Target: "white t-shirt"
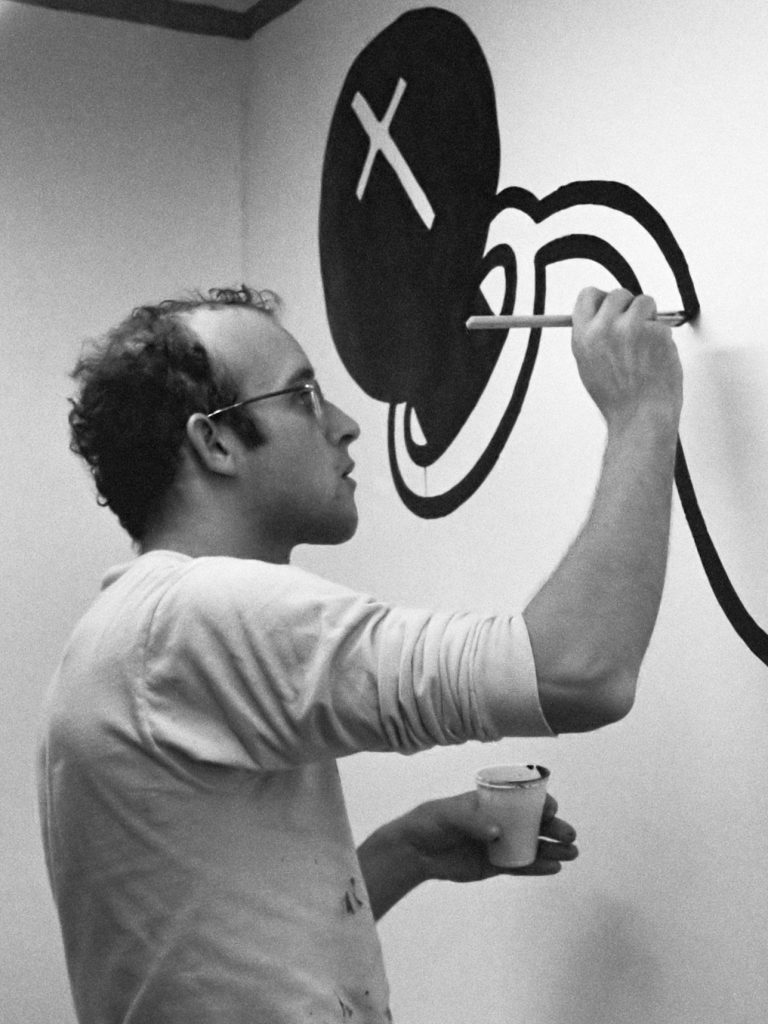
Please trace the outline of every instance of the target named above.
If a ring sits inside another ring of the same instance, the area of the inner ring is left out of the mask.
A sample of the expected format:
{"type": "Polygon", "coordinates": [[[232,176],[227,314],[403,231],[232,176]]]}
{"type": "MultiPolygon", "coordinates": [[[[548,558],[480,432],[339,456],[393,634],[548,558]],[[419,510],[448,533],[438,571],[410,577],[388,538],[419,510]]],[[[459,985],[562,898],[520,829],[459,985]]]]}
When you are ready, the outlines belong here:
{"type": "Polygon", "coordinates": [[[293,567],[232,558],[198,558],[166,551],[149,553],[108,575],[99,598],[75,630],[46,700],[40,756],[40,804],[47,863],[60,918],[75,1004],[81,1024],[286,1024],[339,1021],[378,1024],[391,1020],[381,952],[341,793],[336,758],[364,750],[411,752],[472,739],[493,740],[505,735],[551,735],[539,705],[531,648],[522,618],[440,614],[389,606],[293,567]]]}

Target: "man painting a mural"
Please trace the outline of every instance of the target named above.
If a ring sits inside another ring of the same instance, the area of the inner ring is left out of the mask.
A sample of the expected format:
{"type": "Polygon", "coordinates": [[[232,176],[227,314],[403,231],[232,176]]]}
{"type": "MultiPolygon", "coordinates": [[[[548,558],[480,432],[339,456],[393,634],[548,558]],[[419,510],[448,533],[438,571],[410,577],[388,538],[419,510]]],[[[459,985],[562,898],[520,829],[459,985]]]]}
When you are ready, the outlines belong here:
{"type": "MultiPolygon", "coordinates": [[[[592,730],[619,720],[632,708],[639,670],[654,626],[664,583],[677,432],[682,400],[682,372],[670,328],[657,320],[651,297],[584,289],[574,307],[572,345],[581,381],[605,419],[607,433],[602,468],[590,514],[566,554],[520,615],[444,614],[389,605],[291,566],[291,553],[298,544],[340,544],[355,534],[357,515],[351,450],[359,426],[323,394],[306,352],[281,325],[267,297],[245,288],[139,308],[82,357],[75,372],[80,387],[70,417],[73,447],[90,464],[99,492],[135,542],[138,558],[108,573],[100,595],[75,629],[48,698],[40,762],[40,797],[48,867],[62,927],[71,983],[80,1024],[329,1021],[383,1022],[392,1018],[375,921],[415,886],[429,879],[477,881],[499,873],[487,860],[498,826],[469,792],[424,804],[375,831],[355,852],[338,775],[336,759],[362,751],[413,753],[441,745],[592,730]]],[[[537,860],[524,874],[550,875],[576,856],[575,833],[548,799],[537,860]]]]}

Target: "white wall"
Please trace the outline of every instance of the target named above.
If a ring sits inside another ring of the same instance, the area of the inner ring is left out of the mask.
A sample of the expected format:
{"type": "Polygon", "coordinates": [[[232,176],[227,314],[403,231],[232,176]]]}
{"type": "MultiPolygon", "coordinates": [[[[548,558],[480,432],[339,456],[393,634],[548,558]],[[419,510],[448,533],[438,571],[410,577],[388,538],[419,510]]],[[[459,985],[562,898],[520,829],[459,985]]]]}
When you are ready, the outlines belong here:
{"type": "MultiPolygon", "coordinates": [[[[764,883],[768,706],[768,671],[737,637],[711,594],[676,497],[667,590],[633,714],[618,726],[584,737],[457,748],[412,758],[373,755],[343,764],[353,823],[361,837],[379,821],[427,797],[468,788],[474,768],[494,759],[536,758],[550,765],[562,813],[579,828],[583,856],[554,880],[498,880],[474,889],[429,885],[392,911],[382,925],[397,1021],[422,1024],[483,1020],[489,1024],[701,1024],[757,1024],[768,1012],[768,892],[764,883]]],[[[768,429],[763,414],[768,377],[761,310],[768,214],[765,192],[768,8],[752,0],[720,5],[645,3],[452,0],[441,5],[465,18],[483,48],[494,78],[502,145],[500,187],[520,185],[541,196],[574,179],[611,179],[633,186],[664,215],[687,256],[704,311],[696,327],[676,332],[688,379],[681,434],[699,498],[729,574],[756,621],[768,626],[765,574],[768,429]]],[[[386,457],[386,408],[366,397],[342,367],[326,327],[317,242],[317,219],[322,161],[328,126],[346,72],[364,45],[414,3],[312,0],[270,25],[251,44],[248,278],[286,296],[288,325],[308,349],[331,396],[360,420],[364,433],[356,447],[362,524],[357,538],[344,548],[301,552],[300,562],[359,587],[408,603],[507,610],[521,606],[554,564],[587,510],[600,458],[602,427],[580,386],[562,333],[546,334],[523,415],[494,472],[475,496],[449,517],[427,522],[412,516],[395,496],[386,457]]],[[[570,265],[552,273],[547,310],[566,312],[583,283],[611,284],[593,265],[570,265]]],[[[635,268],[650,289],[663,286],[663,273],[644,255],[635,268]]]]}
{"type": "Polygon", "coordinates": [[[0,2],[0,278],[2,282],[1,389],[3,484],[0,494],[1,551],[0,644],[4,662],[0,752],[2,760],[2,814],[0,818],[0,984],[2,1021],[36,1024],[73,1021],[57,925],[45,875],[35,809],[33,766],[36,721],[42,693],[77,615],[92,598],[104,568],[131,553],[113,517],[96,506],[88,477],[67,450],[66,397],[71,391],[68,377],[83,339],[112,325],[137,303],[171,297],[187,287],[239,282],[242,278],[241,154],[241,91],[246,44],[213,40],[0,2]]]}

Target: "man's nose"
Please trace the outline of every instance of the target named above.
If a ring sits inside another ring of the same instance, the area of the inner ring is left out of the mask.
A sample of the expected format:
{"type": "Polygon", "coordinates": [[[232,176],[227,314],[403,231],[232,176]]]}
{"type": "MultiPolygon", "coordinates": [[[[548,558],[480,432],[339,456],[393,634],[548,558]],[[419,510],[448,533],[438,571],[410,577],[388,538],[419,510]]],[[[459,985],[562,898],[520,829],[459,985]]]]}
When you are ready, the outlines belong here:
{"type": "Polygon", "coordinates": [[[361,431],[358,423],[335,404],[326,400],[326,414],[329,439],[336,443],[344,442],[351,443],[359,437],[361,431]]]}

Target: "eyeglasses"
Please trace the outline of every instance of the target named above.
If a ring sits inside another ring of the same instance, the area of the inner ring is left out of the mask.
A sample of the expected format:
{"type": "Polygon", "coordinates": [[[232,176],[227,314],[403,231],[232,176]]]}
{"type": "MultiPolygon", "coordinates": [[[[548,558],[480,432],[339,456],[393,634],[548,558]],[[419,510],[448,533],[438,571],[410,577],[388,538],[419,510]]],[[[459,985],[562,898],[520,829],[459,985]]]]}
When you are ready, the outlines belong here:
{"type": "Polygon", "coordinates": [[[325,412],[325,400],[319,383],[315,381],[308,381],[290,387],[249,398],[215,410],[206,414],[208,420],[255,402],[292,393],[302,393],[308,395],[310,400],[312,411],[316,419],[321,426],[324,424],[325,412]]]}

